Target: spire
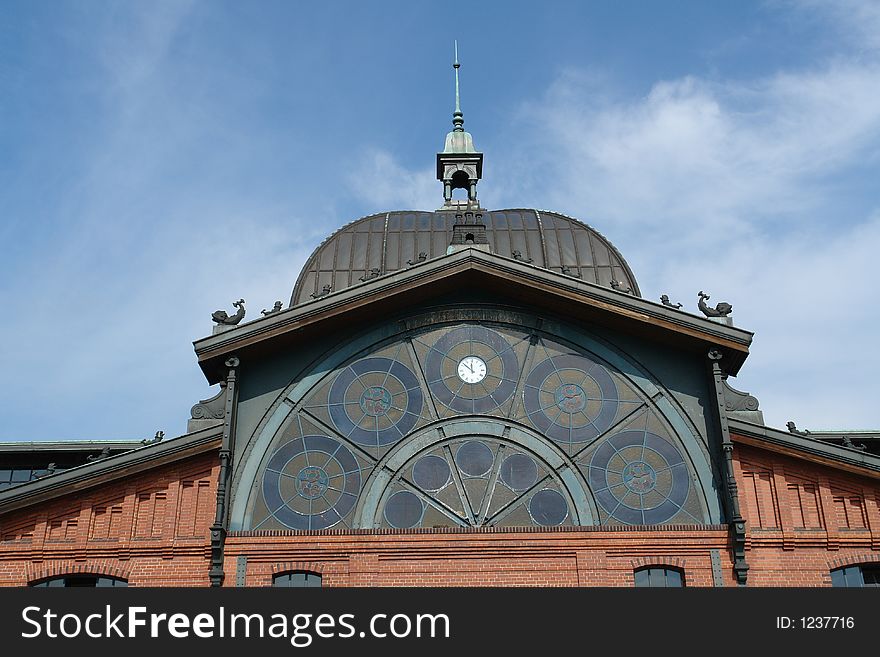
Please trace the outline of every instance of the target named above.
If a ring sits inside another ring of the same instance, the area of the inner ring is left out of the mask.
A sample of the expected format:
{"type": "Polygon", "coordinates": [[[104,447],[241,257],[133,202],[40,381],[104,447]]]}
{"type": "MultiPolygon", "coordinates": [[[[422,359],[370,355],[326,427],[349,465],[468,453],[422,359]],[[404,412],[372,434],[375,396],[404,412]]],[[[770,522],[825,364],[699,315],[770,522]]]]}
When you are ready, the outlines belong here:
{"type": "Polygon", "coordinates": [[[460,64],[458,60],[458,56],[457,39],[454,42],[454,51],[455,53],[453,67],[455,71],[455,110],[453,114],[453,119],[454,131],[459,132],[463,132],[463,122],[464,124],[463,114],[460,107],[460,97],[459,72],[460,64]]]}
{"type": "Polygon", "coordinates": [[[460,102],[460,90],[459,73],[460,65],[456,40],[454,44],[454,57],[453,68],[455,72],[455,109],[453,115],[453,130],[447,134],[443,151],[437,155],[437,179],[443,182],[445,206],[456,206],[460,204],[452,200],[452,190],[465,188],[468,192],[468,200],[465,205],[479,207],[476,192],[476,186],[481,177],[483,154],[476,151],[471,134],[463,129],[464,120],[460,102]]]}

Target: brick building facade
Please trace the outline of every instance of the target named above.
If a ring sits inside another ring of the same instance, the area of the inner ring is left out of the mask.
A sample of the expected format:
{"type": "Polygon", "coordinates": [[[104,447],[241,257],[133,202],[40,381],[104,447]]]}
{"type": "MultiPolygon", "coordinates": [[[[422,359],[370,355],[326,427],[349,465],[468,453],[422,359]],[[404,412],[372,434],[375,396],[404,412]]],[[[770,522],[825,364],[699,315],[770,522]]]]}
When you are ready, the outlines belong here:
{"type": "MultiPolygon", "coordinates": [[[[503,528],[336,530],[293,532],[231,532],[225,542],[226,585],[270,586],[276,574],[303,570],[321,574],[324,586],[633,586],[635,570],[652,565],[681,568],[688,586],[735,586],[728,525],[703,526],[611,527],[503,528]],[[713,554],[720,564],[720,575],[713,573],[713,554]]],[[[199,455],[3,514],[0,538],[0,586],[22,586],[49,578],[80,573],[122,578],[131,586],[210,586],[211,528],[214,518],[219,461],[217,444],[199,455]]],[[[880,563],[880,487],[876,473],[859,473],[740,443],[734,433],[736,471],[744,507],[749,586],[830,586],[832,570],[852,565],[880,563]]]]}
{"type": "Polygon", "coordinates": [[[562,214],[528,209],[485,210],[476,198],[483,160],[458,113],[436,165],[445,203],[434,212],[386,212],[353,221],[328,237],[305,264],[288,304],[243,323],[243,303],[235,316],[215,312],[213,334],[194,343],[200,366],[218,394],[195,405],[185,436],[132,443],[0,444],[0,586],[546,586],[813,586],[877,584],[880,569],[880,453],[877,433],[814,433],[765,427],[757,400],[727,383],[744,366],[753,334],[734,326],[725,303],[710,309],[700,297],[701,316],[641,298],[635,277],[621,254],[597,230],[562,214]]]}

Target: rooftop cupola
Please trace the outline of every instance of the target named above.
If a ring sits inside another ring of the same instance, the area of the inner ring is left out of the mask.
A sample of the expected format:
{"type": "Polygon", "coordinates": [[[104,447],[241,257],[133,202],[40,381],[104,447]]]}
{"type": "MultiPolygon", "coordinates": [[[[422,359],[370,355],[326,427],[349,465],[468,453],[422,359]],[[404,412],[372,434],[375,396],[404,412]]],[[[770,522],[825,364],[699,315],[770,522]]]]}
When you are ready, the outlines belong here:
{"type": "Polygon", "coordinates": [[[476,151],[471,134],[463,129],[464,119],[460,104],[459,64],[456,40],[453,66],[455,73],[455,109],[453,115],[453,130],[447,134],[443,152],[437,154],[437,178],[444,183],[444,208],[464,206],[479,207],[476,191],[476,186],[482,175],[483,154],[476,151]],[[466,189],[468,197],[465,203],[454,201],[452,195],[453,189],[466,189]]]}

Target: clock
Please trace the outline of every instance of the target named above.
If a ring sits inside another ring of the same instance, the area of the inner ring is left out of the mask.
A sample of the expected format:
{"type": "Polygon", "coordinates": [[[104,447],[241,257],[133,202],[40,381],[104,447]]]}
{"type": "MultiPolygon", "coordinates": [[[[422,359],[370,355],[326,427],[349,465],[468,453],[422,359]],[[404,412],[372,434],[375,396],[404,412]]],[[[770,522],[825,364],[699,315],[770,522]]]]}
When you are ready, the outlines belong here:
{"type": "Polygon", "coordinates": [[[486,377],[487,371],[487,365],[481,358],[472,355],[464,357],[458,364],[457,372],[460,379],[464,382],[470,384],[475,384],[480,382],[486,377]]]}
{"type": "Polygon", "coordinates": [[[455,412],[480,414],[491,413],[510,400],[514,395],[520,372],[516,350],[500,332],[477,325],[460,325],[447,330],[433,332],[433,344],[416,341],[427,349],[424,371],[429,390],[435,401],[455,412]]]}

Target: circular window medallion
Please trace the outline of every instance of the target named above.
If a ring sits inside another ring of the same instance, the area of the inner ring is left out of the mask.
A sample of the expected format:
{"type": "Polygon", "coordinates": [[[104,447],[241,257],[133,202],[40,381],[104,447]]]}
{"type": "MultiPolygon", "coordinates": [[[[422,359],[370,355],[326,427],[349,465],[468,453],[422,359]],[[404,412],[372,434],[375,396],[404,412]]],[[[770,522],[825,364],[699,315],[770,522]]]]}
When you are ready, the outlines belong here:
{"type": "Polygon", "coordinates": [[[494,459],[492,451],[486,444],[476,441],[470,441],[461,445],[458,449],[455,456],[455,461],[462,473],[471,476],[476,477],[484,475],[491,469],[494,459]]]}
{"type": "Polygon", "coordinates": [[[573,383],[566,383],[557,388],[555,394],[555,399],[557,407],[563,412],[570,414],[577,413],[584,410],[587,404],[586,394],[580,385],[573,383]]]}
{"type": "Polygon", "coordinates": [[[329,392],[329,412],[335,426],[342,435],[359,444],[376,447],[393,444],[411,431],[418,421],[423,405],[423,393],[415,374],[401,362],[386,357],[370,357],[356,361],[341,371],[334,381],[329,392]]]}
{"type": "Polygon", "coordinates": [[[392,396],[390,392],[382,386],[372,386],[367,388],[361,393],[359,403],[362,411],[367,415],[373,417],[384,416],[392,406],[392,396]]]}
{"type": "Polygon", "coordinates": [[[609,371],[603,366],[581,355],[563,354],[546,358],[533,367],[526,378],[523,394],[524,408],[529,419],[539,431],[558,442],[572,444],[590,441],[606,431],[613,423],[618,414],[619,398],[617,387],[609,371]]]}
{"type": "Polygon", "coordinates": [[[522,454],[512,454],[505,459],[501,465],[500,474],[501,480],[513,490],[519,492],[527,489],[534,485],[537,481],[538,470],[535,461],[529,456],[522,454]]]}
{"type": "Polygon", "coordinates": [[[360,467],[356,458],[346,446],[329,436],[310,435],[289,441],[276,450],[268,460],[262,482],[262,493],[269,515],[288,528],[301,530],[329,528],[339,523],[354,507],[361,485],[360,467]]]}
{"type": "Polygon", "coordinates": [[[306,499],[312,500],[320,498],[327,491],[329,480],[328,474],[323,468],[316,466],[307,466],[299,471],[297,478],[297,490],[300,496],[306,499]]]}
{"type": "Polygon", "coordinates": [[[419,487],[427,491],[436,491],[441,489],[448,483],[451,473],[450,468],[446,460],[440,456],[432,455],[428,455],[421,458],[413,465],[412,472],[413,482],[419,487]]]}
{"type": "Polygon", "coordinates": [[[568,508],[565,499],[559,492],[549,489],[544,489],[534,494],[529,502],[528,506],[529,512],[535,523],[544,526],[555,526],[559,525],[564,521],[568,514],[568,508]]]}
{"type": "Polygon", "coordinates": [[[627,464],[624,468],[623,473],[623,483],[630,491],[641,494],[647,493],[654,489],[656,482],[656,473],[650,464],[640,461],[634,461],[627,464]]]}
{"type": "Polygon", "coordinates": [[[385,518],[389,525],[395,528],[401,529],[405,529],[414,527],[420,523],[424,510],[422,503],[419,497],[409,491],[398,491],[389,498],[386,504],[384,512],[385,518]]]}
{"type": "Polygon", "coordinates": [[[670,520],[679,512],[687,500],[690,488],[690,477],[687,465],[677,447],[667,439],[649,431],[625,430],[607,438],[599,446],[590,459],[588,480],[597,502],[613,519],[625,524],[638,525],[661,524],[670,520]]]}

